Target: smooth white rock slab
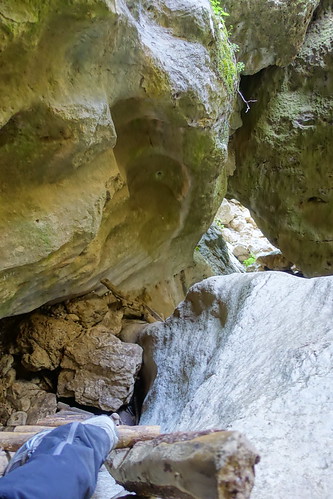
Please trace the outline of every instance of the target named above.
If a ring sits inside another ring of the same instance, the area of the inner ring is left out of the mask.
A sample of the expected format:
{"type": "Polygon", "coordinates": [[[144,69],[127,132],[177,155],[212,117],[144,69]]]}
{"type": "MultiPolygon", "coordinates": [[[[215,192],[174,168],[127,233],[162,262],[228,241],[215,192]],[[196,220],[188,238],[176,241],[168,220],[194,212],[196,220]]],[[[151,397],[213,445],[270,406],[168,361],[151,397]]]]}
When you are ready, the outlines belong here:
{"type": "Polygon", "coordinates": [[[148,326],[144,331],[141,342],[145,349],[147,371],[152,368],[152,360],[157,366],[157,376],[145,401],[141,424],[161,424],[164,431],[189,430],[217,427],[243,431],[261,454],[261,461],[257,467],[256,483],[252,497],[256,499],[330,499],[333,495],[333,277],[303,279],[279,272],[269,272],[250,275],[238,274],[210,278],[192,287],[186,299],[166,321],[148,326]]]}

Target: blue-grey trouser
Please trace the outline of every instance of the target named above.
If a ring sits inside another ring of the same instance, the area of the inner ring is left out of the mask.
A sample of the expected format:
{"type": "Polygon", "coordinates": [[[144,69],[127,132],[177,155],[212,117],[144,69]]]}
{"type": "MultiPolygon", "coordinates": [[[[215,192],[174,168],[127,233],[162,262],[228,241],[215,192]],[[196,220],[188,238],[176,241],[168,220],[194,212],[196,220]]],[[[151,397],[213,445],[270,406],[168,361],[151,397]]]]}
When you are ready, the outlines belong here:
{"type": "Polygon", "coordinates": [[[27,463],[15,469],[0,479],[0,499],[86,499],[92,496],[96,486],[98,472],[110,449],[110,443],[105,431],[97,426],[75,422],[57,428],[45,435],[27,463]]]}

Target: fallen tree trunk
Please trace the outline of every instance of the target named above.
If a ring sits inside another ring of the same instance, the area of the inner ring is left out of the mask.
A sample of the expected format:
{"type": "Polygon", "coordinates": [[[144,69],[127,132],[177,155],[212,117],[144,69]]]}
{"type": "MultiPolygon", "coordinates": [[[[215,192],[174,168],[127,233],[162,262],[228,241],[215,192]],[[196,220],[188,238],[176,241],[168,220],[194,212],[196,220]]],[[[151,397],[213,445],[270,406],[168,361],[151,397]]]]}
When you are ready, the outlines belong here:
{"type": "Polygon", "coordinates": [[[254,482],[254,466],[259,460],[259,456],[244,436],[235,431],[206,431],[162,435],[153,440],[136,444],[132,449],[114,451],[109,455],[106,465],[113,477],[128,490],[143,496],[156,496],[160,498],[171,499],[249,499],[254,482]]]}
{"type": "MultiPolygon", "coordinates": [[[[130,448],[138,442],[152,439],[157,437],[160,433],[160,426],[119,426],[117,429],[119,436],[119,441],[116,448],[130,448]]],[[[0,431],[0,447],[6,451],[15,451],[30,438],[43,429],[52,429],[52,425],[44,425],[42,426],[35,426],[31,427],[27,426],[16,427],[14,431],[0,431]]]]}

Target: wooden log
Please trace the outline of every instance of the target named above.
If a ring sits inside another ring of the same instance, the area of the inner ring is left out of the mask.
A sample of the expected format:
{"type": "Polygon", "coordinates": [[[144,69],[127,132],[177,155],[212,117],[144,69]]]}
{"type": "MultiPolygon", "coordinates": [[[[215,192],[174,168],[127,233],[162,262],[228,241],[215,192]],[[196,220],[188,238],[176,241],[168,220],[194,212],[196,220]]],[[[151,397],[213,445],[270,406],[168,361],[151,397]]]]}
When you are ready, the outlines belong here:
{"type": "Polygon", "coordinates": [[[48,430],[56,428],[54,425],[54,427],[38,425],[17,425],[13,430],[14,433],[37,433],[44,430],[48,430]]]}
{"type": "MultiPolygon", "coordinates": [[[[121,426],[117,428],[119,436],[119,441],[116,448],[132,447],[136,442],[150,440],[156,438],[160,433],[160,426],[121,426]]],[[[29,439],[43,429],[53,429],[49,426],[33,426],[33,431],[4,431],[0,432],[0,448],[7,451],[15,451],[29,439]]],[[[26,425],[22,428],[26,430],[26,425]]]]}
{"type": "Polygon", "coordinates": [[[95,416],[94,415],[94,413],[81,409],[82,408],[73,407],[63,402],[58,401],[60,402],[57,403],[57,407],[59,411],[65,411],[74,413],[79,414],[83,414],[89,417],[95,416]]]}
{"type": "Polygon", "coordinates": [[[92,416],[90,416],[83,414],[76,414],[69,411],[66,413],[65,411],[61,411],[54,415],[47,416],[38,420],[37,425],[44,426],[50,426],[55,427],[77,421],[82,422],[92,416]]]}

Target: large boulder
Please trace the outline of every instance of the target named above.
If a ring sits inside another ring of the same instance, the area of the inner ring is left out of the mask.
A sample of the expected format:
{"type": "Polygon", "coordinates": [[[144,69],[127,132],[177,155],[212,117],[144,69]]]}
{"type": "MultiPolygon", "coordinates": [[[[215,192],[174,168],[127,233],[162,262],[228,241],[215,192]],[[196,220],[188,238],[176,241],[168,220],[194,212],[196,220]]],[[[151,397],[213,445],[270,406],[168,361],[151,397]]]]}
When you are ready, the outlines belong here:
{"type": "Polygon", "coordinates": [[[228,137],[228,121],[235,90],[232,79],[237,77],[232,53],[225,31],[217,29],[208,0],[165,0],[137,2],[130,0],[76,0],[70,3],[59,0],[50,2],[2,1],[0,8],[1,99],[0,120],[0,208],[1,262],[0,317],[29,311],[48,301],[85,292],[95,287],[103,275],[126,290],[140,290],[188,266],[196,243],[209,224],[225,190],[225,160],[228,137]]]}
{"type": "Polygon", "coordinates": [[[235,135],[232,141],[236,157],[236,169],[229,181],[230,193],[249,208],[259,227],[275,246],[281,249],[285,257],[294,263],[308,276],[329,275],[333,273],[333,178],[332,171],[333,151],[332,128],[333,90],[333,57],[332,48],[333,38],[332,3],[324,0],[318,9],[306,35],[305,42],[294,62],[284,69],[273,67],[263,71],[259,75],[247,78],[243,87],[244,96],[258,100],[244,116],[244,124],[235,135]]]}
{"type": "Polygon", "coordinates": [[[256,447],[261,457],[253,495],[254,499],[283,499],[287,497],[307,499],[320,499],[330,496],[333,488],[332,413],[333,335],[333,277],[303,279],[283,273],[268,272],[253,274],[236,274],[210,278],[192,287],[186,298],[167,321],[147,326],[140,342],[145,349],[146,384],[152,383],[143,408],[141,424],[161,424],[163,432],[220,428],[243,431],[256,447]]]}
{"type": "Polygon", "coordinates": [[[139,496],[164,498],[191,499],[215,498],[222,499],[249,499],[254,481],[254,466],[260,461],[257,453],[244,436],[236,432],[217,431],[213,432],[207,431],[203,432],[176,433],[171,435],[162,435],[152,440],[135,444],[133,448],[128,448],[113,452],[107,460],[107,464],[113,477],[128,490],[136,492],[139,496]]]}
{"type": "Polygon", "coordinates": [[[302,0],[298,1],[280,0],[229,0],[223,0],[222,5],[229,15],[225,18],[231,38],[238,46],[238,59],[244,63],[244,74],[254,74],[262,69],[272,65],[284,66],[290,63],[296,56],[304,40],[305,34],[315,9],[318,5],[320,0],[302,0]]]}
{"type": "MultiPolygon", "coordinates": [[[[126,343],[117,338],[122,329],[124,312],[110,293],[100,297],[95,294],[90,295],[52,306],[45,306],[33,313],[22,317],[3,321],[3,334],[7,339],[17,332],[15,343],[10,341],[9,352],[2,356],[0,364],[0,421],[22,417],[17,412],[27,411],[28,421],[34,420],[36,411],[50,411],[56,404],[56,395],[45,392],[56,391],[58,396],[74,398],[79,403],[113,411],[130,401],[142,359],[142,349],[138,344],[126,343]]],[[[131,321],[127,319],[125,323],[130,329],[131,321]]],[[[4,340],[4,353],[7,352],[4,340]]]]}
{"type": "Polygon", "coordinates": [[[58,387],[57,392],[60,397],[74,397],[77,403],[98,407],[108,411],[116,411],[124,404],[130,403],[137,375],[141,366],[142,358],[142,350],[139,345],[123,342],[116,337],[104,325],[98,325],[86,331],[84,335],[66,346],[61,363],[61,369],[58,379],[58,387]]]}

